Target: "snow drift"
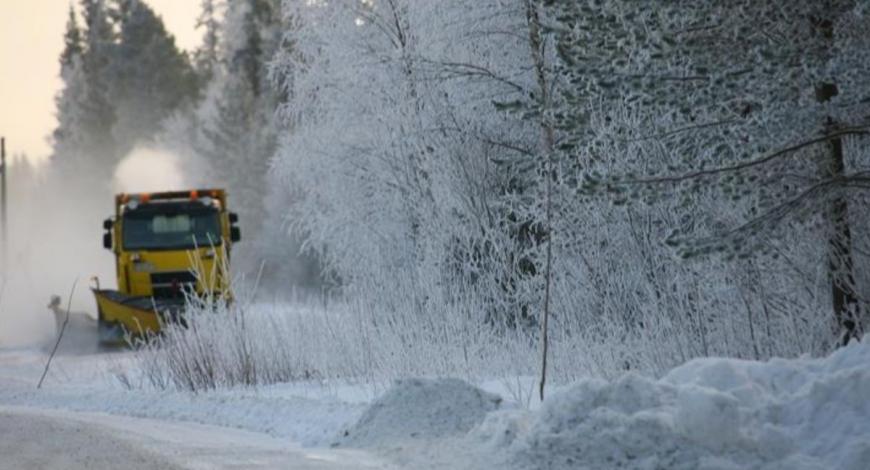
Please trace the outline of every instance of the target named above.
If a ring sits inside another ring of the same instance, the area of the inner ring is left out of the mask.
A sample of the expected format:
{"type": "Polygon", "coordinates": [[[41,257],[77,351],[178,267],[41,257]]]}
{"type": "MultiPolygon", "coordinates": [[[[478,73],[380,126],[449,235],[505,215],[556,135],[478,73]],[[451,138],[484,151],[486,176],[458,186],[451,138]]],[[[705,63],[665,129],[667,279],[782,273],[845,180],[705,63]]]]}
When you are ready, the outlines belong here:
{"type": "Polygon", "coordinates": [[[408,379],[395,382],[394,386],[369,406],[356,424],[344,431],[337,444],[358,447],[393,445],[412,439],[430,439],[463,435],[482,422],[488,413],[498,408],[502,398],[472,386],[458,379],[408,379]]]}
{"type": "Polygon", "coordinates": [[[765,363],[730,359],[697,359],[675,369],[658,381],[630,373],[617,381],[585,380],[546,400],[538,413],[512,411],[493,413],[469,437],[493,455],[507,455],[509,466],[519,469],[601,469],[616,468],[639,469],[760,469],[819,470],[823,469],[866,470],[870,464],[870,344],[856,343],[822,359],[775,359],[765,363]]]}

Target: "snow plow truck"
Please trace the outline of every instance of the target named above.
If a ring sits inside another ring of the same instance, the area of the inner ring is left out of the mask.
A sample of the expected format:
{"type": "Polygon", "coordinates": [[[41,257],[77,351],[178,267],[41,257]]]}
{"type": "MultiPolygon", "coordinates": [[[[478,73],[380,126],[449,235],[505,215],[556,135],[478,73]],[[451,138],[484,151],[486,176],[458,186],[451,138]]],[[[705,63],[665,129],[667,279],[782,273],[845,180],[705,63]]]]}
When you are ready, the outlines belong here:
{"type": "Polygon", "coordinates": [[[180,320],[187,300],[193,296],[206,297],[227,301],[231,300],[229,265],[231,245],[241,239],[237,214],[227,211],[227,195],[223,189],[198,189],[183,191],[115,195],[115,215],[104,221],[103,246],[114,253],[116,264],[117,290],[101,289],[98,281],[93,290],[97,302],[99,339],[101,344],[120,344],[129,337],[138,337],[158,332],[163,324],[180,320]]]}

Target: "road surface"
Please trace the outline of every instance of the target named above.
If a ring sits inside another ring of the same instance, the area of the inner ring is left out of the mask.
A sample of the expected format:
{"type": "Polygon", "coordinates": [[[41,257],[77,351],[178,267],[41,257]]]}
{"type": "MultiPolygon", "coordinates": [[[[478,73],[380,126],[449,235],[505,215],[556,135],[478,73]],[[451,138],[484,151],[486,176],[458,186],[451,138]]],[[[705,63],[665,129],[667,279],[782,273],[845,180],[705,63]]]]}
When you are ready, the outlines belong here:
{"type": "Polygon", "coordinates": [[[134,470],[169,469],[249,469],[338,470],[387,470],[392,468],[371,455],[361,452],[325,449],[308,450],[266,435],[221,427],[110,415],[0,406],[0,470],[25,469],[117,469],[134,470]]]}

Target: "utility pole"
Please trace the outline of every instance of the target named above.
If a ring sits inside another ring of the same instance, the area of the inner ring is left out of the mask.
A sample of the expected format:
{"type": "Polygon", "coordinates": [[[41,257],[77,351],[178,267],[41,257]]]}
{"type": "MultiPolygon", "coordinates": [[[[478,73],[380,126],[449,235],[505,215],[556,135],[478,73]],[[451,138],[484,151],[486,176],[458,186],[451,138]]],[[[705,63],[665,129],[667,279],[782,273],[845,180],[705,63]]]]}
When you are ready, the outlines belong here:
{"type": "Polygon", "coordinates": [[[5,276],[6,272],[8,247],[8,233],[7,210],[7,167],[6,160],[5,137],[0,137],[0,228],[0,237],[2,237],[2,248],[0,248],[0,260],[2,260],[2,265],[0,265],[0,272],[5,276]]]}

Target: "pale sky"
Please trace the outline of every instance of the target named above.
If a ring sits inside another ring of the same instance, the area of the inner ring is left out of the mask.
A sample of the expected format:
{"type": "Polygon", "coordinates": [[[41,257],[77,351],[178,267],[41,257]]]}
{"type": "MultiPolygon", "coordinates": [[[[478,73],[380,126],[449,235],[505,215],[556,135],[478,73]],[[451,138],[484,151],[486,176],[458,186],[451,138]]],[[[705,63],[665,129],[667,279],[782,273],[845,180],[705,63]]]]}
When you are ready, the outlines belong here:
{"type": "MultiPolygon", "coordinates": [[[[60,87],[58,58],[63,48],[63,35],[71,0],[0,0],[0,136],[6,137],[7,155],[24,153],[35,160],[41,160],[49,155],[50,145],[47,139],[56,124],[54,98],[60,87]]],[[[194,29],[199,10],[200,0],[143,0],[162,16],[169,31],[175,35],[177,44],[183,49],[191,50],[200,42],[201,32],[194,29]]],[[[79,0],[72,1],[78,8],[79,0]]]]}

